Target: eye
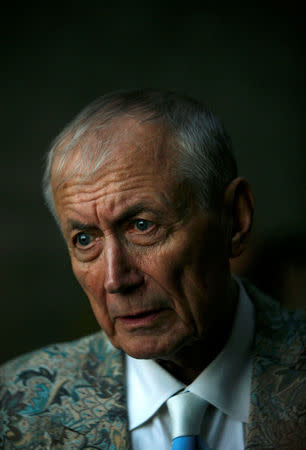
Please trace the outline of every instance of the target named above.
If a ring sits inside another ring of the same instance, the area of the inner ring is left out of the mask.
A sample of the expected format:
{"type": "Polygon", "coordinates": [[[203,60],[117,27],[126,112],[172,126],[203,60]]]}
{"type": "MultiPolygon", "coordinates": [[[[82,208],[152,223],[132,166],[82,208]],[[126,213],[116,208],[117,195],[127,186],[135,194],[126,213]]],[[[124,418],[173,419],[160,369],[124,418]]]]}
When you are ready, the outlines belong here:
{"type": "Polygon", "coordinates": [[[89,234],[84,232],[81,232],[77,234],[74,239],[74,243],[80,246],[85,247],[89,245],[92,241],[93,237],[89,234]]]}
{"type": "Polygon", "coordinates": [[[144,232],[148,230],[152,227],[153,223],[153,222],[143,219],[136,219],[134,223],[134,227],[139,231],[144,232]]]}

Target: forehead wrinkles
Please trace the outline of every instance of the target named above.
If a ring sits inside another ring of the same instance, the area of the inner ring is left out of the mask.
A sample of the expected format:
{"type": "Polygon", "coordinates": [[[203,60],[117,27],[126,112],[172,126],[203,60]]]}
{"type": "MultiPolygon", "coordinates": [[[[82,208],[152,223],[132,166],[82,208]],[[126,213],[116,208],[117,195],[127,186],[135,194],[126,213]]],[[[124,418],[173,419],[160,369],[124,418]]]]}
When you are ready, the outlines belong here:
{"type": "Polygon", "coordinates": [[[107,129],[97,127],[88,131],[82,138],[76,146],[72,147],[70,144],[69,139],[73,140],[71,136],[66,139],[60,148],[58,148],[53,161],[51,176],[52,187],[54,193],[64,183],[71,178],[77,176],[81,177],[85,180],[88,178],[94,178],[97,174],[108,162],[112,162],[112,158],[113,154],[118,152],[118,156],[121,157],[134,151],[138,151],[142,159],[147,157],[154,166],[163,158],[168,165],[173,164],[173,171],[176,167],[176,162],[173,153],[170,136],[170,130],[158,121],[142,123],[134,118],[119,119],[108,125],[107,129]],[[168,158],[164,158],[167,153],[168,158]]]}
{"type": "MultiPolygon", "coordinates": [[[[136,191],[137,198],[140,197],[143,199],[150,198],[150,194],[153,192],[158,195],[158,191],[161,184],[157,183],[156,185],[151,183],[152,179],[152,174],[147,174],[133,175],[127,179],[121,179],[121,171],[116,171],[115,173],[111,173],[102,178],[98,178],[96,182],[90,183],[89,181],[85,182],[81,179],[75,179],[75,178],[61,186],[61,187],[56,196],[61,198],[61,203],[63,204],[86,202],[96,202],[100,200],[104,202],[108,202],[112,201],[112,203],[124,201],[127,199],[132,199],[130,192],[132,191],[136,191]]],[[[167,188],[161,194],[161,198],[167,198],[167,188]]],[[[125,171],[122,171],[123,175],[127,175],[125,171]]]]}
{"type": "Polygon", "coordinates": [[[145,132],[142,127],[142,136],[130,137],[126,136],[112,153],[112,157],[105,161],[103,167],[95,174],[90,177],[75,176],[61,184],[59,191],[55,193],[55,200],[58,205],[74,209],[73,205],[77,205],[84,202],[89,202],[88,207],[95,206],[94,203],[106,204],[103,209],[113,213],[117,206],[120,207],[137,200],[152,202],[153,196],[158,202],[162,202],[165,206],[175,208],[173,204],[173,195],[177,185],[176,179],[173,175],[171,153],[164,133],[157,134],[145,132]],[[129,195],[130,191],[135,191],[135,199],[133,192],[129,195]]]}
{"type": "Polygon", "coordinates": [[[183,186],[178,186],[172,184],[168,187],[164,180],[157,181],[157,183],[142,183],[143,175],[136,180],[138,184],[132,183],[114,188],[104,189],[106,186],[100,186],[99,180],[94,185],[90,184],[76,183],[68,183],[60,189],[56,197],[56,202],[60,212],[64,213],[62,219],[64,224],[71,214],[78,216],[80,221],[97,222],[119,219],[126,211],[134,211],[133,215],[148,210],[155,211],[156,214],[166,214],[174,219],[185,220],[189,217],[190,212],[193,206],[193,202],[188,201],[188,187],[184,186],[184,192],[180,191],[183,186]]]}

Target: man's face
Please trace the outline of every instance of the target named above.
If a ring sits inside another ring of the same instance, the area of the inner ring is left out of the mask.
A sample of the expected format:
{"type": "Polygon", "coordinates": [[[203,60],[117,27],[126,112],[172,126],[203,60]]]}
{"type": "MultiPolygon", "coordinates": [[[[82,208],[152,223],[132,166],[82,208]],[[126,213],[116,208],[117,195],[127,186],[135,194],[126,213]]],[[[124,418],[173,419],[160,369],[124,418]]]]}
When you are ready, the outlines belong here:
{"type": "Polygon", "coordinates": [[[128,129],[115,144],[110,158],[103,166],[96,177],[85,181],[75,176],[60,186],[55,195],[55,204],[70,254],[74,273],[89,299],[98,322],[114,345],[135,358],[169,358],[184,346],[200,339],[207,340],[225,303],[228,278],[228,256],[226,252],[225,235],[218,216],[210,212],[202,212],[194,205],[189,196],[176,181],[173,158],[165,133],[154,122],[141,125],[131,119],[126,125],[128,129]]]}

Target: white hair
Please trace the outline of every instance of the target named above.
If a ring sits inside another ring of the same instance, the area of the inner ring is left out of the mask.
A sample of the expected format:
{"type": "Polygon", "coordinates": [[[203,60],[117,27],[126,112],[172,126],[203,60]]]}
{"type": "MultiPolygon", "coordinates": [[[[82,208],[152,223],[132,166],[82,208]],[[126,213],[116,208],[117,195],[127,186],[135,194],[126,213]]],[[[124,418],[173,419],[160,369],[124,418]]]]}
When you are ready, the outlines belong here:
{"type": "Polygon", "coordinates": [[[140,122],[153,121],[158,121],[168,130],[177,149],[177,170],[183,181],[190,181],[196,200],[201,208],[206,209],[216,207],[228,183],[237,176],[237,169],[235,160],[233,156],[231,140],[218,118],[198,101],[173,92],[147,89],[117,91],[104,95],[90,104],[76,116],[54,140],[47,155],[45,172],[43,179],[43,191],[47,205],[54,216],[58,221],[54,203],[51,182],[51,176],[57,180],[57,187],[64,181],[63,174],[67,175],[67,167],[77,149],[77,156],[69,171],[69,178],[75,174],[86,178],[98,171],[102,166],[105,160],[109,156],[118,136],[118,124],[120,120],[128,117],[137,118],[140,122]]]}

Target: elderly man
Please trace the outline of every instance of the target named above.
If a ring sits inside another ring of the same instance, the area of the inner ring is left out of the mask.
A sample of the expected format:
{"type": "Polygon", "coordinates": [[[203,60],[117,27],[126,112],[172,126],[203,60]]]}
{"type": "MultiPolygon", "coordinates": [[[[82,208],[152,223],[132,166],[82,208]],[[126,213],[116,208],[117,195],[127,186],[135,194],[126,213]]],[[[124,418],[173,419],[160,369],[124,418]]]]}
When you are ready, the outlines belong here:
{"type": "Polygon", "coordinates": [[[207,448],[220,450],[262,448],[304,448],[305,384],[302,368],[302,322],[297,313],[290,315],[251,286],[231,276],[228,259],[237,257],[245,248],[252,223],[253,199],[248,183],[237,175],[229,137],[216,117],[196,101],[171,92],[139,90],[115,92],[98,99],[78,115],[55,140],[48,155],[44,184],[46,200],[60,227],[67,244],[74,274],[87,295],[97,320],[103,331],[74,342],[50,346],[11,361],[2,368],[1,448],[104,449],[170,449],[173,437],[173,448],[207,448]]]}

